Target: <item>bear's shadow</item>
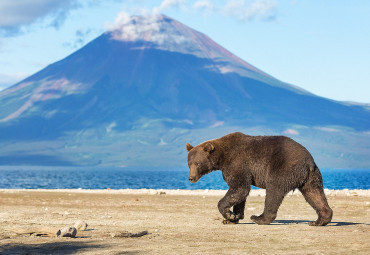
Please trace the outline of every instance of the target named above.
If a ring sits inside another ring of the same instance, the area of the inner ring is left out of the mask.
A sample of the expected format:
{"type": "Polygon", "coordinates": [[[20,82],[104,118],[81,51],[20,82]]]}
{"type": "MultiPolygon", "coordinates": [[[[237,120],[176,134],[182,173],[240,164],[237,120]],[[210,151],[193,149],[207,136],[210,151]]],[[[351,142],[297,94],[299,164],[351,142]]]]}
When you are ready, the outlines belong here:
{"type": "MultiPolygon", "coordinates": [[[[285,225],[302,224],[307,224],[307,225],[312,221],[304,220],[276,220],[269,224],[270,225],[285,225]]],[[[370,224],[366,223],[350,222],[332,222],[327,225],[329,227],[349,226],[356,225],[370,225],[370,224]]],[[[238,224],[255,224],[257,223],[249,222],[245,222],[241,223],[238,224]]]]}

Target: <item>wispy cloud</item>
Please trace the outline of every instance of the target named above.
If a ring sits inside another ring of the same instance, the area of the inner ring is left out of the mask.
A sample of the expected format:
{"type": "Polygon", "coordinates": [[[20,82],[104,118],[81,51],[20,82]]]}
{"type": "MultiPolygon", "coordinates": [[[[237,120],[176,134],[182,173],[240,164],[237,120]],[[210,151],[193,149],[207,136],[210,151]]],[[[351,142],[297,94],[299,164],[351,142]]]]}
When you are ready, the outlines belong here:
{"type": "Polygon", "coordinates": [[[234,17],[242,21],[249,21],[255,19],[259,19],[267,21],[275,20],[277,15],[277,2],[273,0],[256,0],[252,1],[242,0],[229,0],[226,4],[222,9],[222,11],[225,16],[234,17]]]}
{"type": "Polygon", "coordinates": [[[159,14],[163,11],[167,9],[174,8],[179,8],[185,10],[186,8],[186,0],[163,0],[161,4],[157,7],[154,7],[153,9],[153,13],[155,14],[159,14]]]}
{"type": "Polygon", "coordinates": [[[163,0],[158,6],[154,7],[151,11],[152,14],[159,14],[170,9],[178,9],[184,11],[195,11],[203,13],[204,15],[208,15],[217,14],[236,19],[240,21],[249,21],[253,20],[270,21],[276,20],[277,14],[278,0],[227,0],[223,1],[207,0],[185,1],[187,0],[163,0]]]}
{"type": "Polygon", "coordinates": [[[80,7],[78,0],[65,0],[61,1],[49,0],[0,0],[0,35],[7,36],[17,35],[25,30],[30,25],[48,18],[48,25],[57,28],[64,22],[67,17],[70,10],[80,7]]]}
{"type": "Polygon", "coordinates": [[[211,14],[213,12],[214,8],[214,4],[209,0],[198,0],[200,1],[196,1],[193,5],[193,8],[197,10],[199,10],[205,13],[206,14],[211,14]]]}
{"type": "Polygon", "coordinates": [[[160,45],[164,43],[171,43],[180,44],[187,41],[185,37],[176,33],[176,31],[172,31],[173,27],[168,25],[163,20],[163,16],[154,14],[143,17],[139,16],[130,16],[127,12],[123,11],[117,16],[114,24],[109,24],[105,27],[110,31],[112,31],[112,35],[114,39],[119,40],[130,41],[134,41],[138,40],[150,42],[160,45]],[[166,33],[161,32],[164,29],[166,33]]]}
{"type": "Polygon", "coordinates": [[[284,134],[291,135],[299,135],[299,132],[295,129],[287,129],[283,131],[284,134]]]}
{"type": "Polygon", "coordinates": [[[144,7],[133,6],[129,9],[126,9],[119,13],[115,20],[114,24],[106,24],[105,29],[109,31],[113,31],[113,38],[117,40],[133,41],[136,40],[150,41],[159,44],[170,41],[180,43],[185,39],[180,36],[176,37],[173,34],[171,38],[165,37],[172,33],[157,33],[163,29],[160,13],[164,12],[171,9],[177,9],[181,11],[195,11],[204,13],[206,15],[219,14],[243,21],[247,21],[255,19],[265,20],[273,20],[276,16],[277,4],[275,0],[228,0],[224,1],[198,0],[194,1],[178,0],[164,0],[150,10],[144,7]],[[135,13],[141,15],[145,14],[146,18],[142,18],[131,15],[135,13]]]}
{"type": "Polygon", "coordinates": [[[241,21],[250,21],[256,19],[264,21],[271,21],[276,19],[277,15],[277,0],[228,0],[224,1],[206,0],[187,1],[185,0],[163,0],[160,5],[152,9],[152,13],[158,14],[169,9],[177,8],[181,10],[192,10],[199,11],[206,15],[215,14],[220,14],[228,17],[235,18],[241,21]]]}
{"type": "Polygon", "coordinates": [[[131,8],[131,10],[141,10],[141,14],[145,13],[158,14],[172,9],[177,9],[181,11],[195,11],[203,13],[207,15],[218,13],[228,17],[235,18],[242,21],[247,21],[255,19],[265,20],[275,20],[277,13],[277,0],[227,0],[223,1],[201,0],[188,1],[186,0],[163,0],[157,6],[150,8],[145,6],[149,6],[148,1],[118,0],[65,0],[61,1],[51,0],[0,0],[0,36],[15,36],[27,31],[33,24],[42,23],[43,26],[51,26],[57,29],[62,26],[72,10],[79,8],[85,8],[100,5],[107,5],[107,2],[126,2],[131,8]]]}
{"type": "Polygon", "coordinates": [[[86,28],[88,29],[80,29],[76,30],[75,34],[75,38],[74,42],[67,42],[62,45],[65,47],[75,49],[80,47],[84,45],[88,37],[93,31],[91,28],[86,28]]]}

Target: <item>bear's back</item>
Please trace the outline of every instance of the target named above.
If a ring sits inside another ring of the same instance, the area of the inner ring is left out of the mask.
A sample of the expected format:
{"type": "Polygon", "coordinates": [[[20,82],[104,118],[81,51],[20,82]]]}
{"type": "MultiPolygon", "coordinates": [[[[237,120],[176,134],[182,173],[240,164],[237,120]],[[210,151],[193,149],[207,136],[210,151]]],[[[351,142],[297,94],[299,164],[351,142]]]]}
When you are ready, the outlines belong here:
{"type": "Polygon", "coordinates": [[[223,148],[224,152],[233,158],[243,156],[251,160],[255,159],[256,161],[260,162],[276,164],[286,164],[290,165],[295,164],[299,161],[303,161],[313,163],[313,158],[306,148],[289,137],[283,136],[254,136],[246,135],[237,131],[236,133],[231,133],[220,138],[221,143],[223,148]]]}

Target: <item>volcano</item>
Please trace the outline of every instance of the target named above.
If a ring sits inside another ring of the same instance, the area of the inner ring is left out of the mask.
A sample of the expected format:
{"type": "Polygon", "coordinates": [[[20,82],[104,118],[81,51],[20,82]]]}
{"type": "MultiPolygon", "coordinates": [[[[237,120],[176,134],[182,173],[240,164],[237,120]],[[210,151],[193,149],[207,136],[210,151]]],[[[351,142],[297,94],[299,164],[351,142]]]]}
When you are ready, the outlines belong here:
{"type": "Polygon", "coordinates": [[[0,164],[7,165],[21,164],[34,165],[83,165],[132,166],[136,165],[175,166],[186,165],[184,142],[196,143],[223,135],[232,131],[243,131],[250,134],[286,134],[303,143],[327,166],[353,167],[353,161],[360,167],[370,166],[369,154],[370,150],[370,111],[366,106],[334,101],[317,96],[297,87],[280,81],[239,58],[204,35],[164,15],[150,16],[132,16],[129,20],[100,36],[72,54],[40,71],[0,93],[0,164]]]}

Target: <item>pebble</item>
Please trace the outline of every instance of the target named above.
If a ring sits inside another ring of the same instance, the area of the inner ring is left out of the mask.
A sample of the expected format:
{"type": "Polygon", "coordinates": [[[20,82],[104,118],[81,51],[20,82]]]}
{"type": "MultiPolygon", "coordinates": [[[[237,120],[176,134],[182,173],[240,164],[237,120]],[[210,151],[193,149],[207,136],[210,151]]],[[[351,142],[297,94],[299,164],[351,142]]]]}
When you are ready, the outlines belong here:
{"type": "Polygon", "coordinates": [[[59,237],[69,237],[73,238],[75,237],[77,233],[77,229],[74,227],[66,227],[62,229],[59,229],[56,234],[58,238],[59,237]]]}
{"type": "Polygon", "coordinates": [[[78,220],[74,225],[74,226],[77,230],[81,230],[83,231],[87,229],[88,224],[85,222],[81,220],[78,220]]]}

